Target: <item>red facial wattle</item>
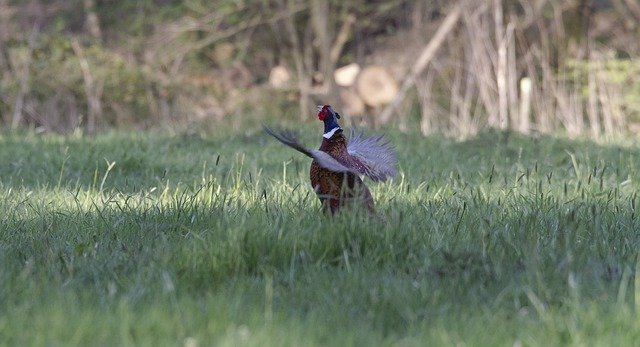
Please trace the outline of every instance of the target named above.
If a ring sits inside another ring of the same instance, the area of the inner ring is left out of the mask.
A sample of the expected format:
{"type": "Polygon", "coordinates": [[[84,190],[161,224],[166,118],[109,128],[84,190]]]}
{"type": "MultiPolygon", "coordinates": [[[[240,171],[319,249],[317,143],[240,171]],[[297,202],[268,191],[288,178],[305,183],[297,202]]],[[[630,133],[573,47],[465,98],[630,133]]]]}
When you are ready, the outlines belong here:
{"type": "Polygon", "coordinates": [[[328,105],[326,105],[322,107],[318,114],[318,119],[322,121],[324,121],[327,116],[328,110],[327,112],[328,105]]]}

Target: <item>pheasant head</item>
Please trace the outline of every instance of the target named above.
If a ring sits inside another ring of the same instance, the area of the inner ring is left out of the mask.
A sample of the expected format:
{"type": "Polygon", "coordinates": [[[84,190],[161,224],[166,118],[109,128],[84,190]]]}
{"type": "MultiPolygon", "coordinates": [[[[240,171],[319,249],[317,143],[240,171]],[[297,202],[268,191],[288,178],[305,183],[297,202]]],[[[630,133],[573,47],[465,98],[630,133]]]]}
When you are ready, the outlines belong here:
{"type": "Polygon", "coordinates": [[[333,109],[330,105],[325,105],[323,106],[318,106],[318,119],[324,122],[324,131],[323,138],[329,139],[335,134],[344,130],[338,125],[337,119],[340,119],[340,115],[336,112],[333,109]]]}

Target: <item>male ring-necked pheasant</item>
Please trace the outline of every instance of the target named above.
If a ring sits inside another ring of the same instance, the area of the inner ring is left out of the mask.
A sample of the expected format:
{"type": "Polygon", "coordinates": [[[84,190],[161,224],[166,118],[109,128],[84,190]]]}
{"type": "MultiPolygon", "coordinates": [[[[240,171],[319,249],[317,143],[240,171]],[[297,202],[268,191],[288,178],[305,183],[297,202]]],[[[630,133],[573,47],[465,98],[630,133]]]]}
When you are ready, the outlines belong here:
{"type": "Polygon", "coordinates": [[[264,126],[265,131],[283,143],[305,154],[313,159],[310,169],[310,176],[311,184],[319,198],[324,208],[334,214],[342,207],[350,203],[360,203],[370,212],[375,213],[373,199],[369,190],[359,175],[369,176],[373,181],[384,181],[389,177],[393,177],[396,173],[396,154],[388,141],[383,141],[383,135],[364,138],[363,133],[356,134],[351,130],[349,142],[345,137],[342,130],[337,121],[340,116],[330,105],[318,106],[318,119],[324,122],[324,133],[319,150],[310,150],[300,144],[295,134],[289,131],[276,132],[264,126]]]}

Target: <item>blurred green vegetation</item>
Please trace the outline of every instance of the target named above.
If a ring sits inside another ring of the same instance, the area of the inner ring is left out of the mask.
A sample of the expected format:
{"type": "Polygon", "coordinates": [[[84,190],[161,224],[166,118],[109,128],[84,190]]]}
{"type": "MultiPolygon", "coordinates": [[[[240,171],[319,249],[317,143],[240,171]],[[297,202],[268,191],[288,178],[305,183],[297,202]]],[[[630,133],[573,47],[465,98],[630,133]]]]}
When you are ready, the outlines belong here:
{"type": "Polygon", "coordinates": [[[568,82],[572,83],[581,88],[582,99],[587,100],[589,96],[589,89],[588,82],[589,74],[597,70],[596,83],[601,86],[608,86],[616,89],[611,92],[611,97],[618,97],[622,99],[619,102],[621,110],[627,118],[634,122],[640,122],[640,77],[640,59],[635,60],[609,57],[611,58],[605,60],[588,62],[584,61],[572,60],[567,63],[568,82]]]}

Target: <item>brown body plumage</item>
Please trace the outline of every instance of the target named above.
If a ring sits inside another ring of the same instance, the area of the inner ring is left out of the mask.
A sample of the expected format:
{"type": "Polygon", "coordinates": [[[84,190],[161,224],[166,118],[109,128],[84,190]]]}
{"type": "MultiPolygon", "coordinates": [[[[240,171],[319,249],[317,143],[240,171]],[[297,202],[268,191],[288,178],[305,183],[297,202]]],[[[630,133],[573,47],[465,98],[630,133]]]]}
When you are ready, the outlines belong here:
{"type": "Polygon", "coordinates": [[[318,118],[324,122],[325,130],[320,148],[316,150],[310,150],[299,143],[295,135],[288,131],[277,132],[265,127],[267,132],[283,143],[305,154],[313,159],[310,170],[311,185],[318,196],[324,208],[333,214],[339,211],[344,205],[360,205],[369,212],[374,213],[374,205],[372,195],[359,175],[365,175],[376,181],[383,181],[395,175],[396,158],[395,153],[388,142],[382,142],[382,136],[364,138],[362,133],[356,135],[352,130],[349,142],[345,137],[342,129],[336,121],[341,116],[329,106],[319,106],[318,118]]]}
{"type": "MultiPolygon", "coordinates": [[[[375,212],[372,196],[368,188],[359,176],[350,172],[336,172],[322,167],[317,160],[314,159],[311,164],[310,173],[311,184],[319,198],[323,206],[332,213],[336,213],[341,207],[351,203],[360,203],[364,208],[370,212],[375,212]]],[[[346,144],[347,140],[341,132],[328,139],[324,138],[319,149],[334,158],[342,158],[349,159],[349,155],[346,144]]]]}

